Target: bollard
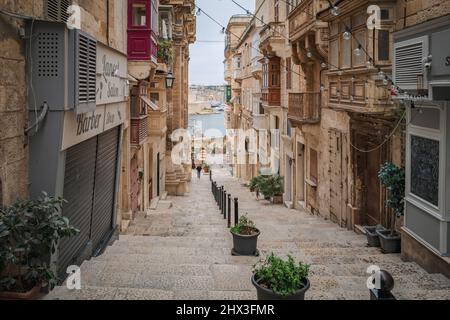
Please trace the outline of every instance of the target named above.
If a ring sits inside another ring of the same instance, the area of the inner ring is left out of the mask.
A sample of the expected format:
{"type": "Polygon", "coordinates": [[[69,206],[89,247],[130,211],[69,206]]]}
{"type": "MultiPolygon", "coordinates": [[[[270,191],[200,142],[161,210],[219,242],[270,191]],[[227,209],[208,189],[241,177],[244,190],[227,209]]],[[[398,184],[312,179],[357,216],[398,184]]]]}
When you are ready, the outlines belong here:
{"type": "Polygon", "coordinates": [[[213,182],[213,195],[216,202],[217,200],[216,194],[217,190],[217,183],[215,182],[213,182]]]}
{"type": "Polygon", "coordinates": [[[231,228],[231,196],[232,195],[228,194],[228,228],[231,228]]]}
{"type": "Polygon", "coordinates": [[[237,226],[239,221],[239,211],[238,198],[234,198],[234,208],[235,222],[235,226],[237,226]]]}
{"type": "Polygon", "coordinates": [[[224,188],[223,185],[220,189],[219,198],[219,207],[221,211],[223,207],[223,196],[224,188]]]}
{"type": "Polygon", "coordinates": [[[224,219],[226,219],[227,203],[227,193],[228,192],[224,191],[224,198],[223,213],[222,211],[224,219]]]}
{"type": "Polygon", "coordinates": [[[370,291],[370,299],[373,300],[380,300],[378,301],[387,300],[396,300],[395,296],[391,293],[394,287],[394,280],[391,274],[388,272],[384,270],[380,270],[377,275],[380,279],[379,278],[379,283],[380,289],[375,288],[369,289],[370,291]]]}
{"type": "Polygon", "coordinates": [[[210,181],[212,181],[212,170],[210,170],[209,173],[210,181]]]}

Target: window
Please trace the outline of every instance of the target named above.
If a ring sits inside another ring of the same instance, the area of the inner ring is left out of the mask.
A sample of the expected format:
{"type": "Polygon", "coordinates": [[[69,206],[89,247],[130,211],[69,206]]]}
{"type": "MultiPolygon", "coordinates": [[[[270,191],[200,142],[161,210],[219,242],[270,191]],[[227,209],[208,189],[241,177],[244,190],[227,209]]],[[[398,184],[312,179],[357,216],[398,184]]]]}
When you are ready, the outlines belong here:
{"type": "Polygon", "coordinates": [[[279,22],[280,19],[279,14],[279,0],[275,0],[274,3],[274,20],[275,22],[279,22]]]}
{"type": "Polygon", "coordinates": [[[377,51],[378,61],[386,61],[390,60],[390,32],[387,30],[378,30],[377,35],[378,33],[377,42],[377,51]]]}
{"type": "Polygon", "coordinates": [[[318,155],[316,150],[310,148],[310,179],[313,183],[317,184],[318,182],[318,155]]]}
{"type": "Polygon", "coordinates": [[[158,18],[159,20],[158,13],[158,7],[156,1],[157,0],[152,0],[151,3],[151,18],[152,30],[156,33],[158,33],[159,27],[159,23],[158,18]]]}
{"type": "Polygon", "coordinates": [[[291,58],[286,58],[286,89],[292,89],[292,65],[291,58]]]}
{"type": "Polygon", "coordinates": [[[145,3],[133,3],[132,6],[132,26],[139,27],[143,27],[147,26],[147,8],[145,3]]]}

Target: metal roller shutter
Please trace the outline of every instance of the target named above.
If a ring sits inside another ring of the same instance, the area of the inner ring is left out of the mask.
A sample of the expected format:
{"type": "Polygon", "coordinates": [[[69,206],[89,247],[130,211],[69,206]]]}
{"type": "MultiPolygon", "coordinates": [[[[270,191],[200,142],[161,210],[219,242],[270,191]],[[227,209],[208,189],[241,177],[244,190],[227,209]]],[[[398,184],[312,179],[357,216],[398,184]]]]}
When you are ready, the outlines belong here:
{"type": "Polygon", "coordinates": [[[91,217],[96,158],[97,138],[93,138],[67,150],[64,186],[64,198],[68,201],[63,208],[63,215],[69,218],[71,224],[80,230],[80,233],[76,236],[64,239],[60,242],[59,249],[59,275],[65,275],[67,266],[79,263],[79,256],[90,240],[91,226],[91,217]]]}
{"type": "Polygon", "coordinates": [[[93,205],[92,228],[91,232],[94,251],[102,250],[108,237],[113,228],[113,218],[115,198],[116,173],[118,150],[119,129],[115,128],[99,136],[98,136],[97,159],[95,178],[94,200],[93,205]]]}

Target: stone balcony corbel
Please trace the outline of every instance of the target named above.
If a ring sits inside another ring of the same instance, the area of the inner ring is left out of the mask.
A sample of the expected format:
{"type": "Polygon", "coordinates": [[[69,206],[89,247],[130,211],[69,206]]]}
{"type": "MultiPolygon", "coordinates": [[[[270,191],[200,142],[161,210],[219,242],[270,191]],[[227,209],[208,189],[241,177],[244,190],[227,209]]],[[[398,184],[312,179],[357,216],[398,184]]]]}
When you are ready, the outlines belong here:
{"type": "Polygon", "coordinates": [[[301,47],[299,41],[297,41],[292,43],[292,54],[293,62],[297,65],[303,65],[307,63],[308,61],[307,53],[305,49],[301,47]]]}
{"type": "Polygon", "coordinates": [[[329,34],[328,23],[326,22],[316,22],[317,26],[317,28],[315,34],[315,44],[317,51],[323,61],[328,59],[328,42],[329,34]]]}

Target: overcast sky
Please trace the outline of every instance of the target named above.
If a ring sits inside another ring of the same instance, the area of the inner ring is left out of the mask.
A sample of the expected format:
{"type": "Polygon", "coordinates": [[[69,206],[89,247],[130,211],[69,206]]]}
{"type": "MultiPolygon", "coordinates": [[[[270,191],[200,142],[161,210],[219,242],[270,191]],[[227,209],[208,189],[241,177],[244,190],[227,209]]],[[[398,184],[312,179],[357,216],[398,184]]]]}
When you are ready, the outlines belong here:
{"type": "MultiPolygon", "coordinates": [[[[205,14],[201,14],[197,19],[197,42],[190,47],[190,84],[205,85],[217,85],[224,84],[224,68],[223,64],[224,56],[224,36],[221,32],[221,27],[209,19],[205,14]],[[212,42],[202,42],[204,41],[214,41],[212,42]]],[[[235,14],[245,14],[244,11],[230,0],[196,0],[196,5],[226,27],[231,16],[235,14]]],[[[242,6],[254,12],[255,0],[234,0],[242,6]]]]}

